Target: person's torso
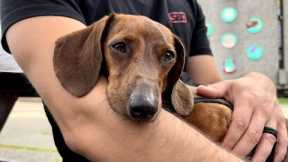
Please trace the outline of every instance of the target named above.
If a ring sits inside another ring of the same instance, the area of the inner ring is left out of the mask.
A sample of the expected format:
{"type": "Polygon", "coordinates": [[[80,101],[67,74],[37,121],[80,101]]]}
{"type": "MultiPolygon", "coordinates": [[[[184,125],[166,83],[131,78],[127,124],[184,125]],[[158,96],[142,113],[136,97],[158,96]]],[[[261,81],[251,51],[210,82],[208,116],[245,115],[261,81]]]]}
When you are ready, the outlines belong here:
{"type": "Polygon", "coordinates": [[[111,13],[122,13],[136,15],[143,15],[148,17],[170,28],[174,33],[180,37],[184,44],[186,48],[186,52],[189,53],[190,51],[191,43],[193,32],[195,25],[195,15],[192,7],[195,2],[192,0],[104,0],[79,0],[78,2],[80,6],[81,11],[80,11],[83,15],[88,26],[102,17],[111,13]]]}

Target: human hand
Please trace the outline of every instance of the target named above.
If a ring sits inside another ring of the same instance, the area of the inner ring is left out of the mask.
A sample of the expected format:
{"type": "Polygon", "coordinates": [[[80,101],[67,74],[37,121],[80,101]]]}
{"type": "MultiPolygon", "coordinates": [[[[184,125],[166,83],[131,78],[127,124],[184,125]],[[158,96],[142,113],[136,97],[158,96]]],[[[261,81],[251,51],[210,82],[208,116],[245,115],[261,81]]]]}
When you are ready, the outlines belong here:
{"type": "Polygon", "coordinates": [[[230,150],[237,155],[241,157],[246,157],[253,149],[257,145],[256,151],[251,161],[265,161],[271,152],[273,146],[277,141],[274,161],[282,161],[284,158],[287,151],[288,140],[285,120],[284,115],[277,102],[276,88],[271,80],[262,74],[256,73],[251,73],[239,79],[222,81],[217,83],[206,86],[198,86],[197,91],[198,95],[214,98],[224,98],[234,104],[234,111],[232,117],[232,121],[222,144],[226,149],[230,150]],[[277,139],[271,134],[263,132],[265,126],[272,128],[278,131],[278,135],[277,139]]]}

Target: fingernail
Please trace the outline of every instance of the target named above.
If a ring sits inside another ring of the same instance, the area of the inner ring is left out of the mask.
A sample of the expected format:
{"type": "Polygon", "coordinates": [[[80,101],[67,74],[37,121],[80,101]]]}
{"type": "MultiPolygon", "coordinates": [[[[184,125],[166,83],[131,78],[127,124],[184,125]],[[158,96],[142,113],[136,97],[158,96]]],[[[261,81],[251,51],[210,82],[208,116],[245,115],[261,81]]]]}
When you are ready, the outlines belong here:
{"type": "Polygon", "coordinates": [[[198,88],[209,88],[209,86],[205,85],[199,85],[198,88]]]}

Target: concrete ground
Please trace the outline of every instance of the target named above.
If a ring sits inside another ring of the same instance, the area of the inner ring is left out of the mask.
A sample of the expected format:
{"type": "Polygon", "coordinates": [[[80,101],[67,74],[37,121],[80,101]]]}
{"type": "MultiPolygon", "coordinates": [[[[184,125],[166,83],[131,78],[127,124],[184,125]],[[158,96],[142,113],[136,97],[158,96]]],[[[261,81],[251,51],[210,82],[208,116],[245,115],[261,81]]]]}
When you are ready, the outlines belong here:
{"type": "Polygon", "coordinates": [[[9,118],[0,135],[0,161],[17,162],[60,162],[61,159],[54,145],[53,139],[50,126],[46,117],[41,103],[39,99],[20,99],[16,104],[9,118]]]}
{"type": "MultiPolygon", "coordinates": [[[[61,158],[58,153],[54,145],[53,139],[50,126],[46,117],[41,103],[39,99],[25,99],[21,98],[16,104],[3,130],[0,134],[0,162],[4,161],[13,162],[61,162],[61,158]]],[[[288,106],[284,105],[284,109],[286,114],[288,114],[288,106]]]]}

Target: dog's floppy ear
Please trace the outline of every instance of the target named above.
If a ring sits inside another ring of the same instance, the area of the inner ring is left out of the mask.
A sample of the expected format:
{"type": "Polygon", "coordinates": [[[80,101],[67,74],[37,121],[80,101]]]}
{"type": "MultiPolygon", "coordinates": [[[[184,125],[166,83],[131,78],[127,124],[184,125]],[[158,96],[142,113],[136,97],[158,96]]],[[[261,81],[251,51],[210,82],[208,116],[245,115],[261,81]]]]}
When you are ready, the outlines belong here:
{"type": "Polygon", "coordinates": [[[175,64],[172,68],[168,74],[166,86],[166,90],[169,90],[171,95],[171,91],[172,92],[174,86],[179,79],[184,68],[185,62],[185,48],[183,44],[180,39],[175,34],[174,39],[174,44],[177,55],[177,59],[175,64]]]}
{"type": "Polygon", "coordinates": [[[180,80],[178,80],[173,89],[172,95],[171,98],[173,107],[178,114],[182,116],[186,116],[190,115],[193,109],[194,103],[194,98],[195,88],[194,90],[192,86],[186,84],[180,80]]]}
{"type": "Polygon", "coordinates": [[[172,106],[172,102],[171,97],[173,89],[176,83],[179,79],[184,68],[185,62],[185,48],[183,44],[180,39],[175,34],[174,36],[174,44],[176,51],[177,55],[177,59],[175,64],[172,68],[168,74],[167,78],[166,87],[162,95],[163,101],[163,103],[167,106],[172,106]]]}
{"type": "Polygon", "coordinates": [[[107,36],[107,31],[114,17],[114,13],[113,15],[107,16],[104,17],[92,25],[82,30],[72,33],[57,40],[55,45],[53,61],[54,65],[54,69],[57,77],[64,88],[70,93],[75,96],[79,97],[87,95],[92,89],[96,85],[100,72],[103,58],[102,53],[102,44],[107,36]]]}

